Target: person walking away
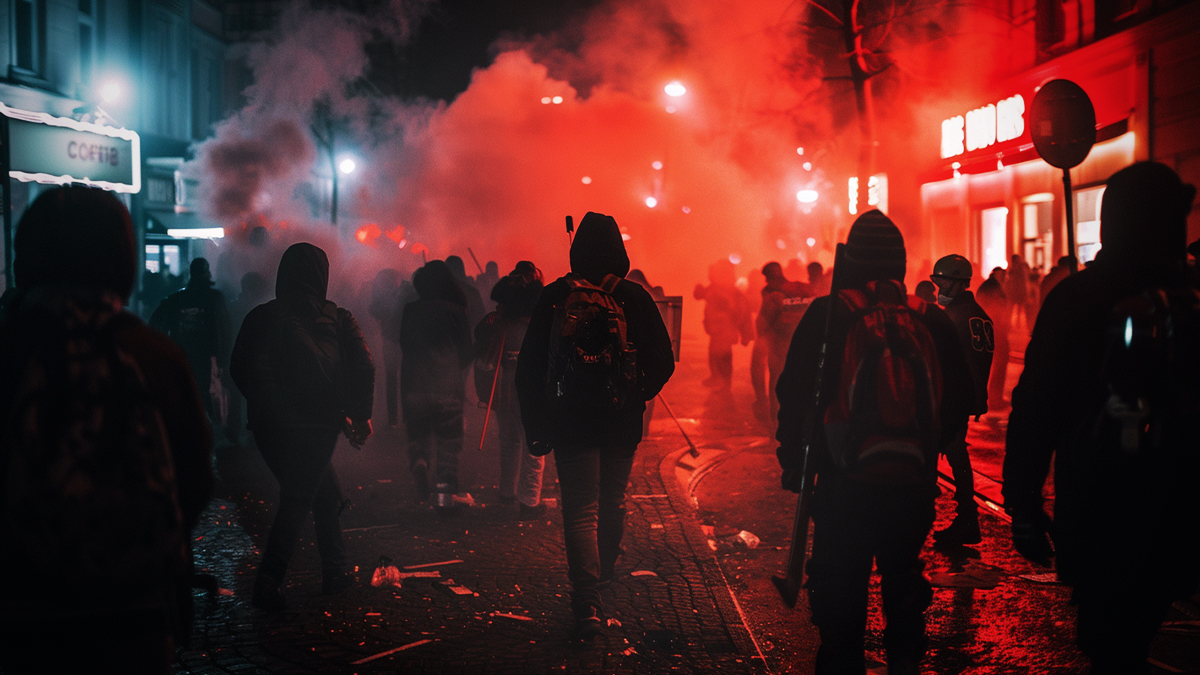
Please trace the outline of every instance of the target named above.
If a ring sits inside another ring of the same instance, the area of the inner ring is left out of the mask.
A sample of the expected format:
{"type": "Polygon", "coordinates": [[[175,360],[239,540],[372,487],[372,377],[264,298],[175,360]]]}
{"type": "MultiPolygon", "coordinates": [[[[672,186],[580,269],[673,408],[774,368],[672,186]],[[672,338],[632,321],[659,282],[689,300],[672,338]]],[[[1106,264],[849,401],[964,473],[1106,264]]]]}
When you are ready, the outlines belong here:
{"type": "MultiPolygon", "coordinates": [[[[231,327],[235,335],[239,331],[246,316],[250,311],[268,298],[270,290],[269,283],[261,273],[251,271],[246,273],[240,278],[240,293],[229,305],[231,327]]],[[[246,441],[245,430],[246,418],[245,399],[230,377],[227,388],[229,411],[227,430],[230,439],[236,445],[244,447],[246,441]]]]}
{"type": "Polygon", "coordinates": [[[968,290],[973,274],[971,263],[963,256],[952,254],[939,259],[935,264],[930,278],[938,289],[937,300],[950,318],[956,330],[973,386],[972,405],[966,410],[967,418],[946,420],[951,440],[943,451],[950,466],[955,487],[956,516],[950,525],[935,533],[935,542],[946,545],[972,545],[981,541],[974,486],[973,470],[966,440],[970,416],[978,417],[988,412],[988,380],[995,348],[994,326],[989,316],[975,300],[972,292],[968,290]]]}
{"type": "Polygon", "coordinates": [[[545,457],[530,454],[521,419],[515,383],[518,356],[535,306],[544,286],[542,272],[530,261],[517,262],[513,271],[495,284],[491,292],[491,300],[497,303],[497,311],[485,317],[476,328],[476,373],[491,371],[492,377],[476,377],[479,399],[485,402],[491,397],[499,428],[500,446],[500,493],[502,501],[518,502],[518,519],[531,520],[544,514],[546,507],[541,498],[545,457]],[[498,364],[501,371],[496,379],[494,370],[498,364]],[[494,382],[495,388],[494,398],[491,391],[494,382]]]}
{"type": "Polygon", "coordinates": [[[416,271],[412,281],[419,299],[407,304],[403,312],[400,331],[401,359],[401,400],[408,441],[409,464],[420,502],[429,498],[429,465],[435,464],[435,505],[441,514],[455,511],[454,494],[458,492],[458,463],[463,444],[463,412],[465,396],[465,370],[470,364],[474,355],[467,313],[467,300],[446,263],[435,259],[416,271]]]}
{"type": "Polygon", "coordinates": [[[325,251],[307,242],[290,246],[279,260],[274,299],[253,309],[246,317],[237,336],[231,360],[231,375],[247,401],[248,426],[267,466],[280,484],[279,503],[257,572],[252,601],[255,606],[273,612],[287,607],[281,586],[307,516],[311,511],[322,568],[322,593],[340,593],[354,584],[347,570],[339,517],[346,505],[331,461],[339,433],[344,432],[356,448],[370,438],[374,385],[374,363],[354,315],[327,299],[330,265],[325,251]]]}
{"type": "Polygon", "coordinates": [[[1012,310],[1012,325],[1018,325],[1027,330],[1032,322],[1027,309],[1029,294],[1029,267],[1018,254],[1013,254],[1005,276],[1005,293],[1012,310]]]}
{"type": "Polygon", "coordinates": [[[185,288],[169,295],[152,314],[149,325],[161,331],[182,347],[187,355],[210,417],[215,421],[224,422],[227,418],[227,401],[223,405],[224,391],[221,383],[222,373],[228,365],[231,324],[228,310],[223,294],[215,289],[208,261],[204,258],[196,258],[191,262],[189,280],[185,288]]]}
{"type": "Polygon", "coordinates": [[[948,440],[942,421],[962,419],[972,390],[954,327],[943,310],[904,293],[906,262],[903,235],[879,210],[868,211],[855,220],[834,273],[834,295],[815,299],[795,331],[777,389],[780,405],[778,436],[783,488],[800,490],[801,451],[812,437],[816,478],[813,506],[814,531],[807,586],[812,619],[822,638],[816,660],[817,675],[865,672],[864,647],[869,586],[873,561],[881,577],[886,627],[883,640],[890,675],[915,674],[926,649],[924,612],[933,598],[920,553],[933,521],[936,495],[936,457],[948,440]],[[827,346],[819,399],[813,398],[823,344],[827,346]],[[810,429],[805,418],[820,420],[810,429]]]}
{"type": "Polygon", "coordinates": [[[1010,355],[1010,311],[1008,302],[1003,290],[1001,275],[994,270],[992,275],[977,288],[977,302],[993,321],[993,331],[995,339],[995,349],[988,381],[988,394],[989,410],[1000,411],[1004,405],[1004,392],[1007,381],[1007,374],[1010,355]]]}
{"type": "Polygon", "coordinates": [[[534,454],[555,453],[559,480],[575,638],[590,639],[602,631],[603,605],[599,587],[613,578],[623,536],[625,491],[636,451],[642,437],[642,417],[646,401],[657,395],[675,369],[670,336],[652,298],[639,284],[623,279],[630,266],[618,225],[611,216],[590,212],[580,222],[570,251],[571,273],[546,286],[534,309],[518,360],[516,383],[524,426],[534,454]]]}
{"type": "Polygon", "coordinates": [[[16,289],[0,329],[0,474],[0,647],[0,666],[6,674],[100,672],[170,674],[177,644],[187,644],[192,616],[190,533],[213,492],[212,435],[183,349],[126,310],[137,269],[134,231],[128,211],[113,194],[81,185],[49,188],[32,203],[20,220],[14,240],[16,289]]]}
{"type": "Polygon", "coordinates": [[[1073,256],[1062,256],[1057,260],[1056,264],[1046,276],[1040,282],[1039,308],[1054,287],[1063,279],[1070,275],[1071,271],[1071,266],[1074,261],[1073,256]]]}
{"type": "Polygon", "coordinates": [[[1147,672],[1149,646],[1173,601],[1195,592],[1200,576],[1200,503],[1195,498],[1195,486],[1200,478],[1200,449],[1195,425],[1200,405],[1200,283],[1186,262],[1186,223],[1196,192],[1167,165],[1141,161],[1109,177],[1100,212],[1101,249],[1092,266],[1062,280],[1048,296],[1031,336],[1022,377],[1014,390],[1003,471],[1005,509],[1011,514],[1013,546],[1026,558],[1043,562],[1056,552],[1058,579],[1073,588],[1072,601],[1077,607],[1077,642],[1095,674],[1147,672]],[[1044,511],[1042,489],[1054,457],[1054,522],[1044,511]]]}
{"type": "Polygon", "coordinates": [[[761,269],[767,284],[762,290],[762,307],[759,314],[759,340],[766,345],[768,371],[769,375],[768,383],[770,420],[776,419],[779,407],[775,390],[786,359],[793,333],[812,301],[810,289],[807,285],[796,281],[789,281],[784,275],[781,265],[776,262],[769,262],[761,269]]]}
{"type": "Polygon", "coordinates": [[[482,319],[486,312],[480,291],[476,289],[474,280],[466,274],[465,264],[462,258],[456,255],[446,257],[445,262],[466,299],[467,314],[470,326],[477,325],[482,319]]]}
{"type": "Polygon", "coordinates": [[[398,385],[401,353],[399,341],[399,321],[398,310],[402,310],[401,298],[402,294],[400,275],[398,270],[386,268],[378,272],[372,282],[371,291],[371,299],[368,312],[379,324],[382,342],[383,364],[385,379],[385,400],[387,425],[393,428],[398,425],[399,417],[398,385]]]}
{"type": "Polygon", "coordinates": [[[709,359],[710,377],[703,382],[707,387],[722,391],[729,390],[732,382],[733,362],[732,346],[738,343],[740,337],[743,346],[749,345],[754,336],[749,303],[745,296],[735,285],[735,267],[726,260],[719,260],[709,267],[709,286],[697,285],[694,290],[694,299],[705,301],[703,324],[706,332],[709,336],[709,359]]]}

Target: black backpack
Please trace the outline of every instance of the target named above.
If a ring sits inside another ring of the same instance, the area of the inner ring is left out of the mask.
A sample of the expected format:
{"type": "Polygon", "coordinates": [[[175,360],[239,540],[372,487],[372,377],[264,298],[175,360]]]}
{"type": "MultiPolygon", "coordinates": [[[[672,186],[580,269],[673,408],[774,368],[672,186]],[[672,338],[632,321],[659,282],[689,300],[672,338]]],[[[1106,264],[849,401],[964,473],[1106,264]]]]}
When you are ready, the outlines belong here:
{"type": "Polygon", "coordinates": [[[1157,463],[1182,439],[1194,436],[1194,426],[1200,415],[1200,291],[1191,284],[1151,286],[1138,293],[1122,298],[1115,303],[1108,317],[1104,356],[1098,374],[1097,393],[1104,398],[1093,403],[1078,436],[1080,442],[1112,457],[1157,463]]]}
{"type": "Polygon", "coordinates": [[[184,526],[178,505],[174,472],[167,435],[159,410],[136,361],[116,342],[116,326],[123,321],[137,321],[113,301],[83,300],[58,293],[27,298],[9,319],[8,334],[20,336],[31,348],[12,398],[14,403],[3,429],[6,452],[3,523],[6,564],[43,598],[54,598],[53,611],[87,611],[95,609],[173,607],[187,568],[184,526]]]}
{"type": "Polygon", "coordinates": [[[636,348],[628,341],[625,311],[613,294],[621,278],[610,274],[597,287],[576,274],[568,274],[564,279],[570,287],[566,298],[556,309],[551,331],[546,388],[546,394],[553,410],[562,413],[599,413],[619,411],[637,390],[636,348]]]}

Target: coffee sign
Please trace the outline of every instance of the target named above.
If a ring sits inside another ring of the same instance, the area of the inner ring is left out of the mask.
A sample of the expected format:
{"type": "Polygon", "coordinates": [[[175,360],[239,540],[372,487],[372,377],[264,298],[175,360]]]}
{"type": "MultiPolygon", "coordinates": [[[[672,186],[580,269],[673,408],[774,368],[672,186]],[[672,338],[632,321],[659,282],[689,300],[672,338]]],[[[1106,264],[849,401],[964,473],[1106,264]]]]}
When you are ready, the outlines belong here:
{"type": "Polygon", "coordinates": [[[57,184],[80,183],[118,192],[135,193],[140,192],[140,139],[134,131],[101,126],[49,115],[10,108],[0,103],[0,114],[7,118],[9,143],[8,154],[9,176],[21,181],[57,184]]]}

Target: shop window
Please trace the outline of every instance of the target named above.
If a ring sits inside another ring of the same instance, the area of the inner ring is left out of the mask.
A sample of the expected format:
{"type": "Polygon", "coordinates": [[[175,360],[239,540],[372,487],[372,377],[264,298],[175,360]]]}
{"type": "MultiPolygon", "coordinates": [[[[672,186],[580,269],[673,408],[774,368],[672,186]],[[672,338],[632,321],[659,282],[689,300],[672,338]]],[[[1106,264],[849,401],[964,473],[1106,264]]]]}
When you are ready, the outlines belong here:
{"type": "Polygon", "coordinates": [[[29,74],[36,74],[40,71],[42,56],[44,49],[45,21],[45,10],[41,0],[13,0],[13,66],[29,74]]]}
{"type": "Polygon", "coordinates": [[[1100,240],[1100,209],[1105,186],[1074,191],[1075,213],[1074,212],[1077,256],[1081,265],[1094,259],[1101,247],[1100,240]]]}
{"type": "Polygon", "coordinates": [[[181,273],[180,248],[178,245],[163,245],[162,250],[162,257],[163,265],[169,269],[172,275],[179,276],[181,273]]]}
{"type": "Polygon", "coordinates": [[[1026,262],[1032,269],[1047,273],[1054,264],[1054,237],[1052,220],[1053,208],[1052,196],[1048,195],[1036,195],[1026,200],[1022,205],[1022,247],[1021,254],[1026,262]]]}
{"type": "Polygon", "coordinates": [[[149,244],[145,246],[145,269],[153,274],[159,273],[161,266],[161,247],[158,245],[151,245],[149,244]]]}
{"type": "Polygon", "coordinates": [[[995,267],[1007,268],[1007,236],[1008,208],[1004,207],[995,207],[979,211],[981,258],[982,264],[981,277],[986,278],[995,267]]]}

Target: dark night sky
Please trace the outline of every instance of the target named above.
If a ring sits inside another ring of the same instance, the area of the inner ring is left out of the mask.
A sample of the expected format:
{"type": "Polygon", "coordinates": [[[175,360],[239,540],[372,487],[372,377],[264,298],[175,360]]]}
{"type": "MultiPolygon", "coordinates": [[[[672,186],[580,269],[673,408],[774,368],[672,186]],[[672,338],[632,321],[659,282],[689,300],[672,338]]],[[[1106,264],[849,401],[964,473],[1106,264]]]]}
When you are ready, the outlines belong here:
{"type": "Polygon", "coordinates": [[[414,41],[397,51],[394,46],[376,45],[372,52],[372,80],[384,91],[405,96],[422,96],[450,100],[467,88],[472,69],[488,65],[493,55],[492,44],[503,36],[526,37],[558,30],[585,13],[587,9],[600,4],[599,0],[440,0],[431,5],[429,12],[422,20],[414,41]]]}

